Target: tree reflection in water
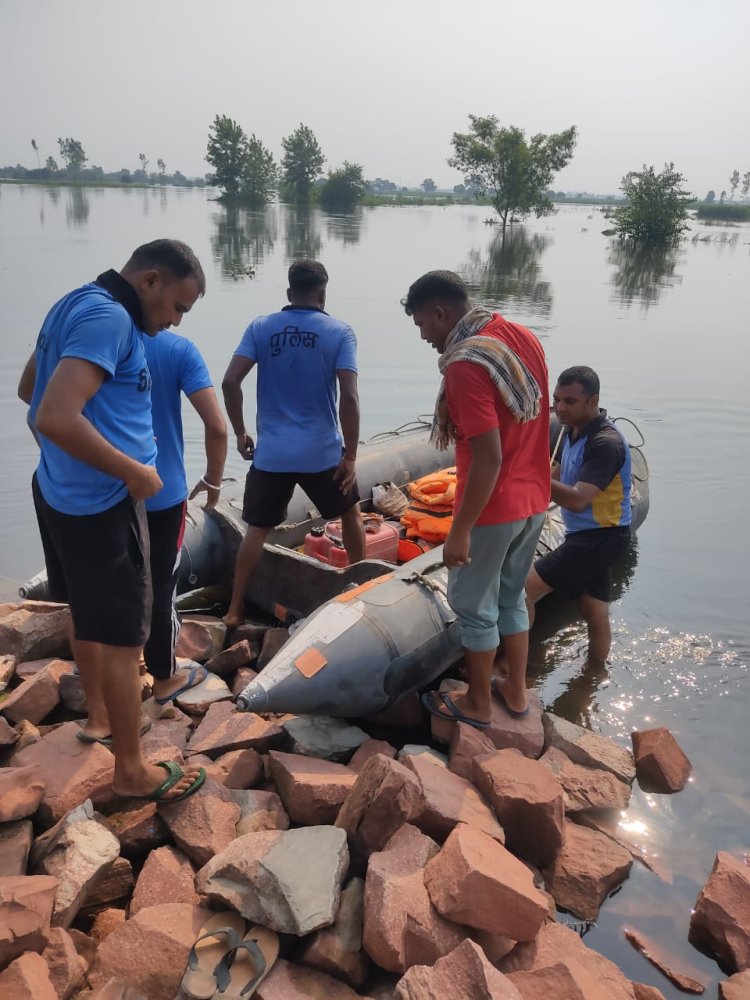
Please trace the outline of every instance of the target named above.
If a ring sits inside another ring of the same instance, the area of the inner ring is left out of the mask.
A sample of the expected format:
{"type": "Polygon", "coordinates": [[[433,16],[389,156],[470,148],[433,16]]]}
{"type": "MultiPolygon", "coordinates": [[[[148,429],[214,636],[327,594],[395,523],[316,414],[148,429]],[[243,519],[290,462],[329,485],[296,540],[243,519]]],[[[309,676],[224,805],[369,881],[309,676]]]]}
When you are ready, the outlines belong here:
{"type": "Polygon", "coordinates": [[[359,243],[362,234],[363,220],[363,210],[359,208],[347,214],[326,215],[326,232],[329,239],[336,239],[341,241],[344,247],[353,246],[359,243]]]}
{"type": "Polygon", "coordinates": [[[674,287],[682,282],[682,276],[674,272],[682,257],[680,247],[664,247],[644,245],[627,240],[614,239],[610,244],[608,262],[616,268],[609,281],[614,290],[612,299],[629,308],[637,300],[645,311],[657,302],[665,288],[674,287]]]}
{"type": "Polygon", "coordinates": [[[68,189],[68,202],[66,206],[66,221],[68,226],[83,227],[87,226],[90,209],[90,203],[88,195],[84,188],[73,186],[68,189]]]}
{"type": "Polygon", "coordinates": [[[499,232],[494,236],[486,253],[476,249],[471,251],[467,262],[461,270],[461,274],[479,303],[505,309],[509,303],[532,313],[548,316],[552,309],[553,295],[550,283],[542,279],[540,258],[551,242],[550,238],[540,233],[529,234],[522,226],[514,226],[503,233],[499,232]]]}
{"type": "Polygon", "coordinates": [[[320,212],[308,205],[300,204],[285,204],[280,206],[284,217],[285,243],[285,262],[290,263],[296,259],[305,258],[317,259],[320,255],[322,243],[319,227],[320,212]]]}
{"type": "Polygon", "coordinates": [[[233,206],[227,206],[214,216],[213,223],[215,228],[211,241],[213,258],[219,264],[222,277],[236,281],[246,277],[253,277],[267,250],[271,250],[277,238],[276,216],[273,206],[260,211],[253,211],[233,206]]]}

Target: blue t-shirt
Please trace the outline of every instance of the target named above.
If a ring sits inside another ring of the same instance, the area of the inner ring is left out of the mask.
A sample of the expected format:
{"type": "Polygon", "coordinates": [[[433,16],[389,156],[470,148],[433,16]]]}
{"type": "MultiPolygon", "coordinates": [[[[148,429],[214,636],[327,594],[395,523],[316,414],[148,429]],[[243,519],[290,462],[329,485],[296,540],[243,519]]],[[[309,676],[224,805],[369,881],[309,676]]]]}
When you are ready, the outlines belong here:
{"type": "Polygon", "coordinates": [[[157,449],[156,467],[164,486],[157,494],[146,501],[146,508],[150,511],[163,510],[181,503],[187,498],[188,492],[184,463],[184,445],[181,409],[181,392],[188,396],[213,385],[206,365],[197,347],[190,340],[163,329],[154,337],[144,338],[145,353],[152,378],[152,417],[157,449]]]}
{"type": "Polygon", "coordinates": [[[623,436],[616,426],[606,418],[606,412],[602,411],[583,430],[574,441],[569,430],[565,436],[561,457],[560,482],[572,487],[579,481],[597,486],[600,491],[589,505],[579,513],[560,508],[566,533],[603,528],[626,527],[631,524],[631,493],[632,487],[630,450],[623,436]]]}
{"type": "MultiPolygon", "coordinates": [[[[143,335],[124,306],[100,286],[90,283],[68,294],[55,305],[46,317],[37,341],[35,356],[36,376],[30,411],[30,419],[35,424],[38,407],[48,383],[60,360],[64,358],[84,358],[105,371],[105,378],[100,388],[84,406],[82,413],[108,442],[134,460],[147,465],[155,464],[156,450],[151,419],[151,379],[144,352],[143,335]]],[[[40,434],[40,460],[37,472],[39,486],[46,502],[61,513],[72,515],[92,515],[111,508],[129,495],[124,482],[72,457],[40,434]]]]}
{"type": "Polygon", "coordinates": [[[285,307],[282,311],[257,318],[249,325],[235,354],[252,360],[258,364],[257,402],[257,440],[253,463],[259,470],[273,472],[317,472],[338,466],[342,455],[342,438],[339,431],[336,407],[337,395],[336,371],[342,370],[356,371],[356,338],[352,328],[321,310],[310,308],[285,307]]]}

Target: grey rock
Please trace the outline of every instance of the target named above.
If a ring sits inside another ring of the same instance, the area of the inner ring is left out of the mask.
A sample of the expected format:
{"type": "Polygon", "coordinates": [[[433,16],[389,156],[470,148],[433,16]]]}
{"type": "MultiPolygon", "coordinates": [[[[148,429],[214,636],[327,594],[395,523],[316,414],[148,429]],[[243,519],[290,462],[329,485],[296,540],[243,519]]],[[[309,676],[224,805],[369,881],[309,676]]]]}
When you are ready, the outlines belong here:
{"type": "Polygon", "coordinates": [[[543,720],[546,743],[561,750],[575,763],[585,766],[603,769],[612,773],[621,780],[629,784],[634,781],[636,773],[634,758],[632,752],[611,740],[550,713],[544,713],[543,720]]]}
{"type": "Polygon", "coordinates": [[[430,761],[447,768],[448,764],[448,760],[447,756],[425,745],[405,744],[397,754],[397,759],[402,762],[405,757],[416,756],[423,756],[430,761]]]}
{"type": "Polygon", "coordinates": [[[291,742],[291,752],[305,756],[320,758],[346,764],[360,745],[369,739],[368,735],[358,727],[350,724],[343,720],[326,716],[304,715],[284,722],[283,727],[291,742]]]}

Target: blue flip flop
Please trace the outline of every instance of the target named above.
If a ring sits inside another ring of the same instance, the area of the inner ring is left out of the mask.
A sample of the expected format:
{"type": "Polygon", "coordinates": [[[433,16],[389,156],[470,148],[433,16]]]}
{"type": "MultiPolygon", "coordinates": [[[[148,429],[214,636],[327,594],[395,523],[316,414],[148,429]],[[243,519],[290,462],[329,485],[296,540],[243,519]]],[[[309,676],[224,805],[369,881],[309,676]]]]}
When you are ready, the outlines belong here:
{"type": "Polygon", "coordinates": [[[478,729],[486,729],[491,725],[490,721],[483,721],[471,718],[465,715],[459,708],[447,692],[424,692],[421,697],[423,707],[434,716],[448,722],[462,722],[478,729]],[[433,695],[440,699],[450,714],[441,711],[433,700],[433,695]]]}
{"type": "Polygon", "coordinates": [[[207,677],[208,671],[205,666],[199,664],[190,669],[187,682],[177,690],[166,697],[162,698],[155,698],[156,703],[160,705],[165,705],[175,701],[179,696],[202,682],[207,677]],[[196,678],[199,672],[203,673],[197,681],[196,678]]]}
{"type": "Polygon", "coordinates": [[[498,699],[507,713],[513,718],[518,719],[526,718],[529,715],[530,709],[529,705],[525,710],[519,711],[512,709],[506,702],[502,689],[502,683],[494,676],[491,680],[491,689],[498,699]]]}

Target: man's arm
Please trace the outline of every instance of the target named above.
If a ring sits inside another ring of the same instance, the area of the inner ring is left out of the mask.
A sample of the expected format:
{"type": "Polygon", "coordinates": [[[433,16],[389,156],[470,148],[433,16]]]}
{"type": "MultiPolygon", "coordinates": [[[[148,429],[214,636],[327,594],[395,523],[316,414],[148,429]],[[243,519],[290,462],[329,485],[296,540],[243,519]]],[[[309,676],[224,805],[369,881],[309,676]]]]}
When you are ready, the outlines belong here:
{"type": "Polygon", "coordinates": [[[586,509],[600,492],[605,489],[617,474],[625,459],[625,443],[609,435],[600,435],[587,445],[583,463],[578,474],[580,478],[573,487],[553,479],[551,486],[551,499],[565,509],[577,513],[586,509]]]}
{"type": "Polygon", "coordinates": [[[66,357],[59,362],[49,381],[36,414],[36,426],[38,431],[61,449],[80,461],[123,481],[134,500],[143,500],[158,492],[163,486],[155,468],[138,462],[111,445],[82,413],[83,407],[96,393],[104,381],[105,371],[91,362],[78,358],[66,357]]]}
{"type": "Polygon", "coordinates": [[[220,410],[216,394],[213,388],[209,387],[195,392],[187,397],[204,424],[204,438],[206,457],[206,472],[190,494],[192,500],[198,493],[206,492],[207,498],[204,509],[211,509],[215,507],[220,495],[220,491],[227,451],[227,433],[226,424],[220,410]],[[213,490],[212,485],[219,488],[213,490]]]}
{"type": "Polygon", "coordinates": [[[443,550],[443,560],[446,566],[453,568],[469,562],[470,534],[478,519],[489,501],[498,479],[502,464],[502,450],[499,428],[495,427],[469,439],[471,454],[471,460],[461,503],[453,518],[453,523],[443,550]]]}
{"type": "Polygon", "coordinates": [[[334,475],[343,493],[348,492],[354,484],[356,477],[355,465],[359,441],[360,415],[356,371],[342,369],[336,371],[339,387],[339,416],[344,444],[344,454],[334,475]]]}
{"type": "Polygon", "coordinates": [[[252,437],[247,433],[244,421],[242,383],[244,379],[256,363],[250,358],[235,354],[232,358],[222,381],[222,389],[226,410],[237,440],[237,448],[241,456],[247,460],[251,460],[254,450],[254,442],[252,437]]]}
{"type": "Polygon", "coordinates": [[[551,499],[560,506],[572,512],[581,512],[589,506],[597,494],[601,492],[600,488],[590,483],[579,481],[573,486],[566,485],[554,479],[551,483],[551,499]]]}
{"type": "Polygon", "coordinates": [[[36,375],[35,352],[32,353],[23,370],[18,387],[18,395],[20,399],[28,405],[30,405],[32,400],[36,375]]]}

